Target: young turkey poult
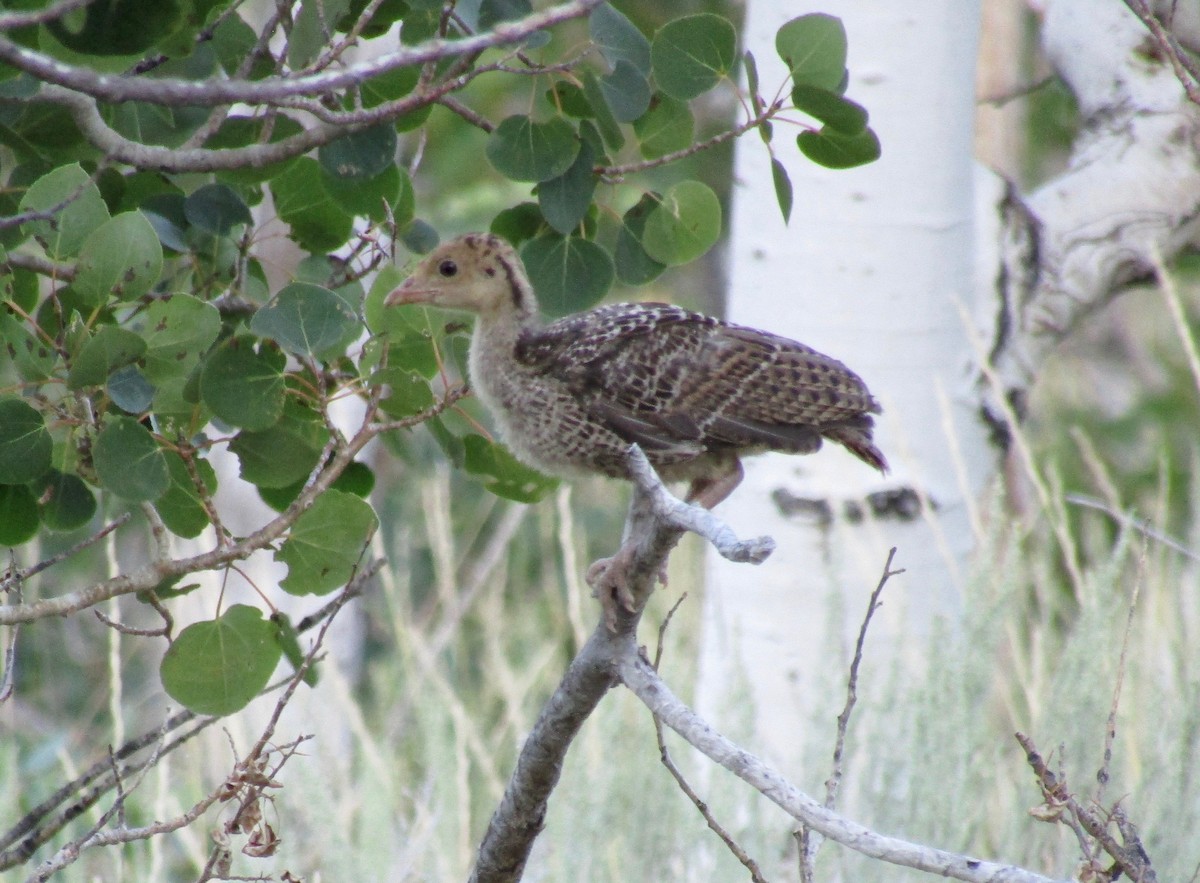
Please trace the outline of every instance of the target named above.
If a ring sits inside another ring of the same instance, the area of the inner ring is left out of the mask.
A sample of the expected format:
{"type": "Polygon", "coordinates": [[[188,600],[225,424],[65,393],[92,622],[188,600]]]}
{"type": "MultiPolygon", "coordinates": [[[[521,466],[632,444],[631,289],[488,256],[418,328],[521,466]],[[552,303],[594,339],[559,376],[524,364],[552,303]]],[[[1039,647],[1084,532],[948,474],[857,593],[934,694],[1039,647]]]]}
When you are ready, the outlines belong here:
{"type": "Polygon", "coordinates": [[[796,454],[814,453],[826,438],[841,444],[868,464],[884,472],[887,462],[872,440],[873,417],[881,409],[861,379],[840,362],[795,341],[665,304],[630,303],[605,306],[543,324],[535,295],[518,255],[507,242],[491,234],[468,234],[438,246],[386,300],[387,305],[418,303],[473,312],[478,316],[470,346],[469,368],[471,388],[493,415],[500,435],[518,459],[547,474],[564,477],[593,473],[629,479],[628,448],[636,442],[665,481],[689,480],[688,500],[710,509],[725,498],[742,479],[741,456],[772,450],[796,454]]]}

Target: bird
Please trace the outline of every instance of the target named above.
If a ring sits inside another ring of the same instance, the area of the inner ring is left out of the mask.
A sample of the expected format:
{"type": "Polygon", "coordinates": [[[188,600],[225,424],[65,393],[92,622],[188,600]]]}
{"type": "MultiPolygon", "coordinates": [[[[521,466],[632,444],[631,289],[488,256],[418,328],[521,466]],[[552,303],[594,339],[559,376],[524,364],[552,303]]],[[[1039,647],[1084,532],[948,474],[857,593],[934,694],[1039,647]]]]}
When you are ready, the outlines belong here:
{"type": "Polygon", "coordinates": [[[873,440],[873,416],[882,410],[862,379],[841,362],[793,340],[664,303],[624,303],[605,305],[544,324],[533,287],[518,254],[506,240],[493,234],[468,233],[436,246],[385,299],[385,305],[422,304],[477,314],[467,361],[471,389],[492,415],[501,439],[519,460],[545,474],[566,479],[592,474],[630,480],[629,446],[636,443],[665,482],[689,481],[687,501],[710,509],[726,498],[743,479],[742,457],[771,450],[803,455],[817,451],[825,439],[838,443],[867,464],[886,474],[888,462],[873,440]]]}

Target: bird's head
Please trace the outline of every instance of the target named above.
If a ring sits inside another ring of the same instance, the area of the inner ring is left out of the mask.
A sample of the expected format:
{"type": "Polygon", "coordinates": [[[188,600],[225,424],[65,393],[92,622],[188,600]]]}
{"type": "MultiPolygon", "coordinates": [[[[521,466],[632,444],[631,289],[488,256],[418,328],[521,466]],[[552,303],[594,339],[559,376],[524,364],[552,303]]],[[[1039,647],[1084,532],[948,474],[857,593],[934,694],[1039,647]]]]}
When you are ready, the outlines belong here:
{"type": "Polygon", "coordinates": [[[403,283],[386,297],[385,305],[419,304],[470,311],[484,315],[515,313],[522,316],[536,314],[536,303],[519,257],[505,240],[490,234],[467,234],[440,245],[421,261],[403,283]]]}

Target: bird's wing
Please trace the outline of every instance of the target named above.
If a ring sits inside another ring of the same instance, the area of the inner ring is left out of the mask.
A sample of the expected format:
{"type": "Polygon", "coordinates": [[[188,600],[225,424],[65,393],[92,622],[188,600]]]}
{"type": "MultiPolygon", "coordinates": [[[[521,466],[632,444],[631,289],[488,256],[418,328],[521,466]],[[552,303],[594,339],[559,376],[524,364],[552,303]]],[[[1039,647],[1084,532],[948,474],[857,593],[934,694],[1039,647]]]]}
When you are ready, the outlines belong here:
{"type": "Polygon", "coordinates": [[[592,414],[623,437],[649,448],[682,445],[701,450],[717,445],[766,447],[797,452],[814,450],[822,428],[862,421],[864,430],[870,426],[869,412],[879,410],[862,381],[841,363],[791,340],[663,304],[617,304],[565,319],[523,337],[517,353],[521,362],[559,377],[592,414]]]}

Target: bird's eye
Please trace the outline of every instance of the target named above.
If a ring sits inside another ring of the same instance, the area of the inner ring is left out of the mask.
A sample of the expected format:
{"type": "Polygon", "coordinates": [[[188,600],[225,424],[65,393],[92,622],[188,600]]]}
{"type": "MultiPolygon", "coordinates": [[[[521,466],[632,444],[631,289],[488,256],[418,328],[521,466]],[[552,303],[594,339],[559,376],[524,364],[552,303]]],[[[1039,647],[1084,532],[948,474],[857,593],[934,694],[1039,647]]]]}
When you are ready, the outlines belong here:
{"type": "Polygon", "coordinates": [[[455,276],[458,272],[458,268],[455,261],[447,259],[442,261],[438,266],[438,271],[441,276],[448,278],[455,276]]]}

